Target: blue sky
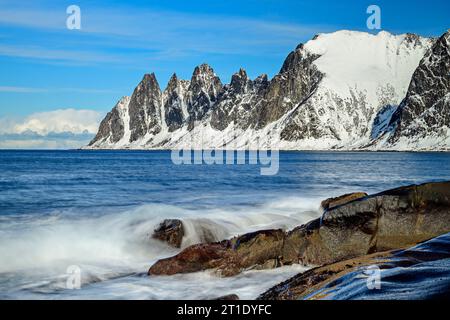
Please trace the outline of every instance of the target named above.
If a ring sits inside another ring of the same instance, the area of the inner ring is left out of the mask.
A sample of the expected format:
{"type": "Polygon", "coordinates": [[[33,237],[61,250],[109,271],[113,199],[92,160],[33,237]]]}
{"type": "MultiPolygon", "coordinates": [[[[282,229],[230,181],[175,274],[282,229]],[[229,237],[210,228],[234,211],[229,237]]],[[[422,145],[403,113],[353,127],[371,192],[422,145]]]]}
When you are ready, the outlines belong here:
{"type": "MultiPolygon", "coordinates": [[[[207,61],[212,66],[223,82],[229,82],[231,75],[243,66],[252,78],[264,72],[272,77],[279,69],[286,55],[301,42],[305,42],[318,33],[346,29],[366,31],[366,8],[371,4],[380,5],[382,17],[382,29],[395,33],[413,32],[426,36],[439,36],[450,27],[450,2],[446,0],[413,1],[322,1],[278,0],[218,1],[214,0],[166,1],[20,1],[0,0],[0,135],[17,124],[33,123],[35,113],[39,115],[42,123],[46,117],[46,112],[67,109],[91,111],[86,126],[65,126],[67,131],[78,130],[90,131],[94,124],[124,95],[129,95],[145,73],[155,72],[162,89],[174,70],[182,78],[189,79],[195,66],[207,61]],[[66,8],[73,3],[81,8],[81,30],[67,30],[66,25],[66,8]]],[[[43,135],[49,131],[41,129],[43,135]]],[[[65,116],[73,115],[66,111],[65,116]]]]}

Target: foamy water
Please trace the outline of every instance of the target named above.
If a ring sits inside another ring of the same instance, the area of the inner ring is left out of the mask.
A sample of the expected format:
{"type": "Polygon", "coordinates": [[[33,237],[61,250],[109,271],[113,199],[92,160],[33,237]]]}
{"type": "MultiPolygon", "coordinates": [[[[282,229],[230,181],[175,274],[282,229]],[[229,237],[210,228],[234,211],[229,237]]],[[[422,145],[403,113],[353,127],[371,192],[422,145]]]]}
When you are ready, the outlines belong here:
{"type": "Polygon", "coordinates": [[[300,266],[290,266],[273,270],[247,271],[232,278],[220,278],[210,271],[171,276],[147,276],[147,270],[156,260],[176,254],[179,250],[151,238],[151,232],[165,218],[178,218],[183,220],[186,232],[182,248],[199,242],[205,229],[218,240],[260,229],[275,228],[289,229],[318,217],[320,200],[352,191],[375,192],[402,185],[450,178],[450,155],[433,153],[414,154],[402,153],[280,153],[280,170],[277,176],[265,177],[259,176],[259,166],[175,166],[170,161],[170,152],[158,152],[0,151],[0,298],[65,299],[204,299],[235,293],[242,298],[253,299],[270,287],[305,269],[300,266]],[[81,290],[67,289],[67,268],[74,265],[81,270],[81,290]]]}
{"type": "Polygon", "coordinates": [[[164,217],[178,218],[183,220],[186,232],[181,248],[200,242],[204,231],[209,231],[218,241],[250,231],[269,228],[282,228],[287,230],[318,216],[318,200],[288,198],[275,204],[269,203],[256,207],[230,211],[214,209],[198,211],[163,205],[146,205],[116,213],[91,217],[69,216],[59,215],[24,219],[19,223],[3,221],[0,231],[0,254],[2,261],[0,268],[1,282],[4,298],[24,297],[37,298],[48,298],[48,293],[57,293],[57,298],[98,298],[99,291],[102,296],[112,298],[117,297],[139,299],[164,299],[203,298],[221,296],[224,292],[237,293],[249,299],[254,298],[264,290],[305,268],[298,266],[288,267],[275,271],[249,271],[231,279],[218,278],[212,271],[166,277],[148,277],[145,272],[158,259],[176,254],[178,250],[151,238],[151,233],[164,217]],[[81,290],[67,290],[68,266],[78,266],[81,271],[81,290]],[[203,290],[198,290],[200,283],[203,290]]]}

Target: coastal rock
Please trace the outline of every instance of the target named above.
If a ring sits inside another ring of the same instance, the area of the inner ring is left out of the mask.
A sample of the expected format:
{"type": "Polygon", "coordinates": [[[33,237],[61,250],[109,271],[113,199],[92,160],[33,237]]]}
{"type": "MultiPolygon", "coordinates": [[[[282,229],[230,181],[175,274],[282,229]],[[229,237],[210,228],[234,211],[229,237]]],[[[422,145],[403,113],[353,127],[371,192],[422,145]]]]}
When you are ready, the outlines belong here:
{"type": "Polygon", "coordinates": [[[354,200],[362,198],[368,195],[367,193],[361,192],[354,192],[356,193],[351,193],[342,195],[337,197],[331,198],[326,199],[321,202],[321,208],[324,210],[332,209],[333,208],[344,204],[354,200]]]}
{"type": "Polygon", "coordinates": [[[397,188],[359,199],[326,211],[320,219],[299,227],[288,233],[286,239],[287,247],[291,249],[288,257],[303,264],[326,264],[367,254],[408,246],[437,236],[450,231],[450,182],[438,182],[397,188]]]}
{"type": "Polygon", "coordinates": [[[205,244],[199,244],[188,247],[175,256],[157,261],[148,271],[148,275],[171,275],[179,273],[184,273],[195,272],[214,268],[219,276],[233,276],[246,269],[258,267],[262,268],[269,267],[266,263],[271,260],[278,260],[280,256],[283,244],[284,236],[284,232],[280,229],[274,230],[264,230],[250,233],[220,242],[205,244]]]}
{"type": "Polygon", "coordinates": [[[157,275],[193,272],[214,268],[220,276],[231,276],[251,268],[272,268],[288,264],[299,263],[307,265],[322,265],[373,253],[410,246],[422,241],[430,239],[450,231],[450,182],[437,182],[397,188],[355,200],[325,211],[322,217],[287,232],[280,230],[265,230],[249,233],[229,240],[208,244],[200,244],[188,247],[176,256],[157,261],[149,270],[149,274],[157,275]]]}
{"type": "Polygon", "coordinates": [[[167,219],[162,222],[159,225],[154,231],[152,238],[160,240],[166,242],[173,247],[180,248],[184,234],[184,230],[182,221],[177,219],[167,219]]]}
{"type": "Polygon", "coordinates": [[[228,295],[222,296],[215,299],[213,300],[228,300],[226,301],[240,300],[239,296],[235,294],[230,294],[228,295]]]}
{"type": "Polygon", "coordinates": [[[415,299],[442,298],[450,295],[450,232],[441,236],[425,242],[408,249],[394,250],[371,254],[311,269],[295,276],[275,286],[259,296],[258,300],[288,300],[311,299],[415,299]],[[377,273],[380,277],[376,278],[377,273]]]}
{"type": "Polygon", "coordinates": [[[224,240],[226,241],[209,244],[198,244],[188,247],[175,256],[159,260],[148,270],[148,275],[171,275],[181,273],[186,273],[195,272],[218,267],[227,259],[231,251],[230,249],[230,241],[224,240]]]}

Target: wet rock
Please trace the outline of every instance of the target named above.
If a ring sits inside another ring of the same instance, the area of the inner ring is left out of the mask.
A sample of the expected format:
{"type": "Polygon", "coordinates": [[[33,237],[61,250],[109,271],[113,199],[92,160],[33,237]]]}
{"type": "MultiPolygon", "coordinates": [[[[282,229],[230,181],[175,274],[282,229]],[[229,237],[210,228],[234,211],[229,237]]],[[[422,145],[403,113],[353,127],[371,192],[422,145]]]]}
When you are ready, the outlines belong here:
{"type": "Polygon", "coordinates": [[[299,227],[288,233],[286,241],[291,249],[288,253],[291,260],[306,264],[326,264],[376,252],[399,248],[430,239],[450,231],[450,182],[438,182],[397,188],[359,199],[326,211],[320,219],[303,226],[299,227]]]}
{"type": "Polygon", "coordinates": [[[229,240],[208,244],[201,244],[188,247],[176,256],[160,260],[150,268],[149,274],[170,274],[192,272],[215,268],[220,276],[232,276],[244,270],[251,269],[272,268],[295,263],[310,265],[322,265],[373,253],[410,246],[422,241],[430,239],[450,231],[450,182],[438,182],[419,185],[407,186],[360,198],[325,211],[322,217],[311,221],[288,232],[280,230],[265,230],[249,233],[229,240]]]}
{"type": "Polygon", "coordinates": [[[362,198],[367,196],[369,194],[362,192],[354,192],[356,193],[351,193],[336,197],[327,199],[322,201],[321,204],[321,208],[324,210],[332,209],[333,208],[347,203],[354,200],[362,198]]]}
{"type": "Polygon", "coordinates": [[[211,244],[196,244],[185,249],[175,256],[157,261],[148,271],[148,275],[171,275],[179,273],[184,273],[195,272],[218,267],[227,257],[230,251],[226,249],[230,247],[229,240],[211,244]]]}
{"type": "Polygon", "coordinates": [[[269,260],[278,259],[282,251],[284,236],[284,232],[280,229],[274,230],[264,230],[246,234],[241,236],[215,243],[194,245],[187,248],[175,256],[157,261],[149,270],[148,275],[172,275],[178,273],[184,273],[195,272],[210,269],[216,269],[217,274],[221,276],[233,276],[246,269],[253,268],[257,266],[266,267],[269,260]]]}
{"type": "Polygon", "coordinates": [[[448,233],[408,249],[386,251],[363,256],[311,269],[295,276],[273,287],[257,298],[261,300],[287,300],[310,299],[410,299],[442,298],[450,295],[450,233],[448,233]],[[380,276],[378,284],[369,279],[369,275],[374,275],[375,270],[380,271],[380,276]]]}
{"type": "Polygon", "coordinates": [[[154,231],[152,238],[160,240],[166,242],[173,247],[180,248],[184,234],[184,230],[182,221],[177,219],[166,219],[159,224],[159,225],[154,231]]]}
{"type": "Polygon", "coordinates": [[[212,300],[226,300],[230,301],[235,300],[240,300],[239,296],[235,294],[231,294],[223,296],[222,296],[212,300]]]}

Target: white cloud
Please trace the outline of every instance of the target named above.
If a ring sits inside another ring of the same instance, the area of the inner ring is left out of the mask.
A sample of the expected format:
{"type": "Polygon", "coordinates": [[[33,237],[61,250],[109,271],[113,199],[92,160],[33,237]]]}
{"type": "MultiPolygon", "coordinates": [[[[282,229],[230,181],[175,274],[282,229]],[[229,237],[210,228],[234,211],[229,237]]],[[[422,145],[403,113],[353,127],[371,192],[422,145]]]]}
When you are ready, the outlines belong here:
{"type": "Polygon", "coordinates": [[[11,133],[23,133],[27,131],[31,131],[41,135],[46,135],[50,133],[58,133],[69,132],[77,134],[86,133],[96,133],[98,128],[98,124],[101,119],[101,113],[91,110],[61,109],[45,112],[35,113],[27,117],[20,123],[13,126],[11,133]]]}
{"type": "Polygon", "coordinates": [[[91,140],[89,139],[84,141],[76,140],[53,140],[44,138],[38,139],[9,140],[2,140],[0,134],[0,149],[77,149],[87,144],[91,140]]]}
{"type": "Polygon", "coordinates": [[[0,118],[0,149],[65,149],[78,148],[87,144],[93,138],[97,131],[99,123],[102,118],[102,113],[92,110],[60,109],[52,111],[35,113],[21,119],[16,119],[0,118]]]}

